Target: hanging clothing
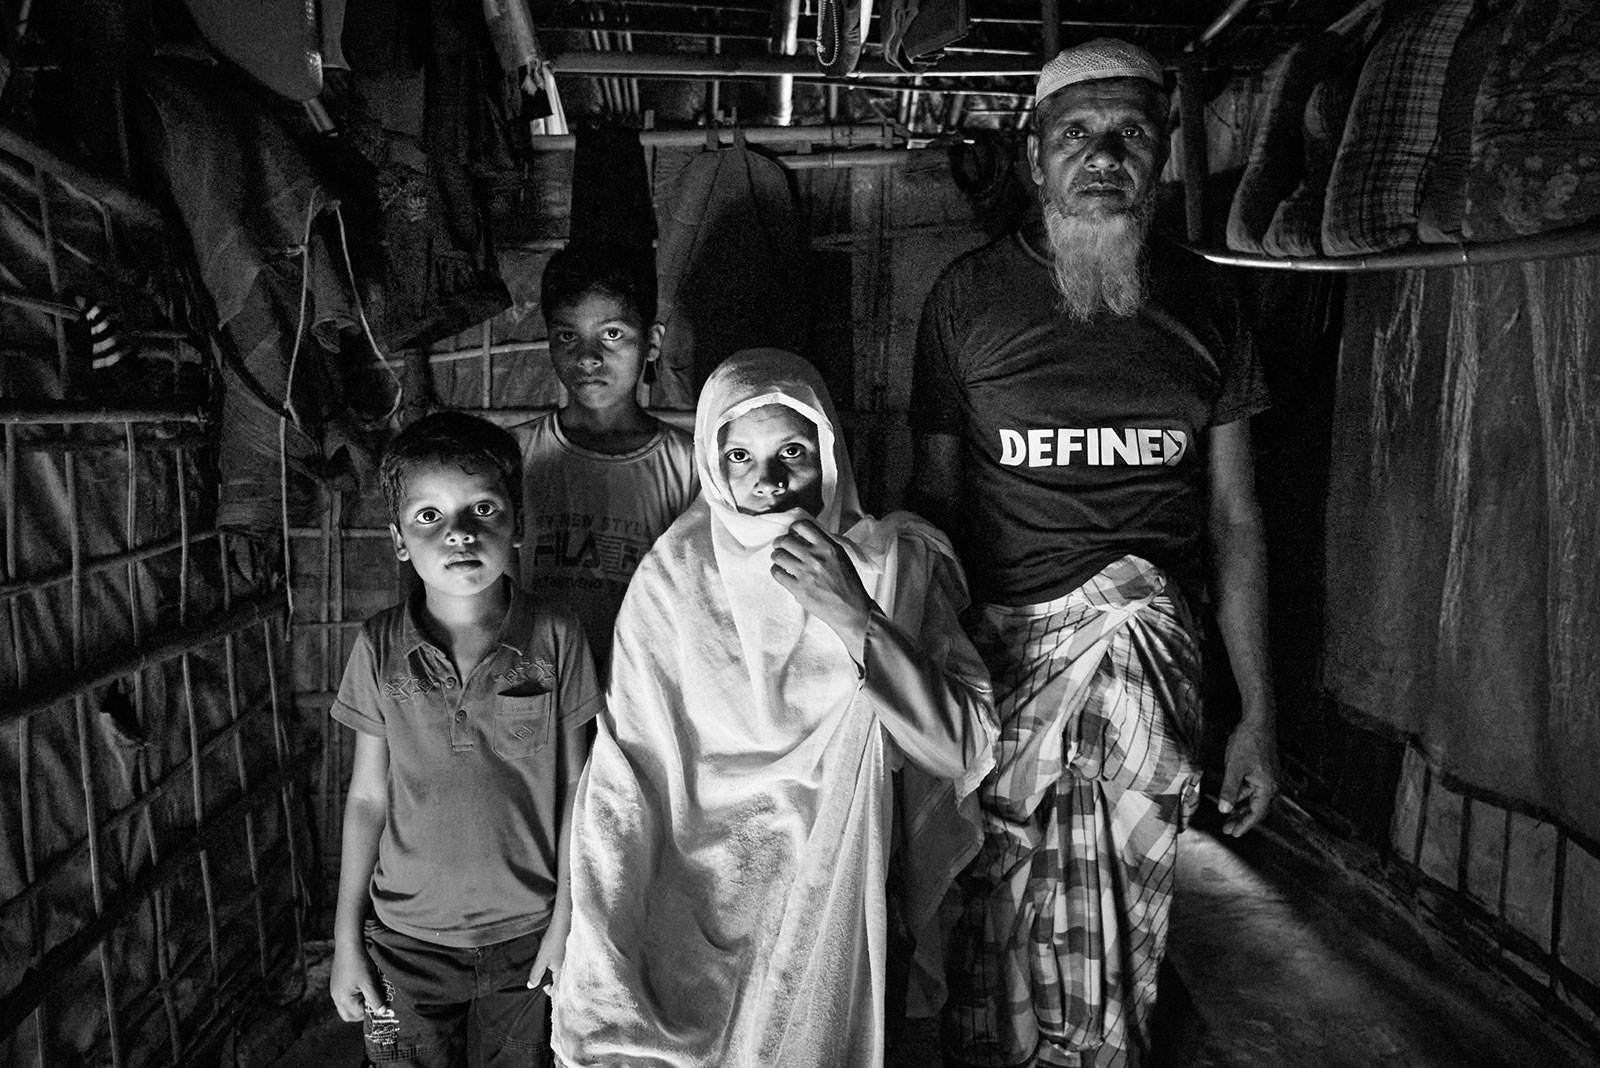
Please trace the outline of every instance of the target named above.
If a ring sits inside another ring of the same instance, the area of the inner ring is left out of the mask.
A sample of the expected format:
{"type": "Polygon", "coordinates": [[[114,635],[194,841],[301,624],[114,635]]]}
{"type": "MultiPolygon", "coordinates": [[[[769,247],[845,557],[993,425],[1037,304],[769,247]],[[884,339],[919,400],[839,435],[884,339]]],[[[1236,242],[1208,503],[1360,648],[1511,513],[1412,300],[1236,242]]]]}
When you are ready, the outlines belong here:
{"type": "Polygon", "coordinates": [[[617,622],[608,705],[576,803],[572,857],[572,930],[554,1004],[554,1049],[571,1068],[606,1065],[876,1068],[882,1064],[886,947],[885,887],[891,843],[892,771],[902,767],[909,926],[927,931],[954,873],[976,852],[980,832],[973,794],[991,762],[995,731],[985,672],[957,620],[966,590],[948,543],[926,523],[903,513],[878,520],[862,517],[832,402],[814,369],[793,354],[761,350],[730,359],[708,380],[697,411],[695,454],[703,495],[658,541],[636,572],[617,622]],[[818,427],[824,504],[816,523],[841,543],[875,604],[860,665],[830,627],[807,612],[771,575],[772,544],[802,513],[742,515],[720,470],[719,432],[733,418],[768,404],[787,404],[818,427]]]}
{"type": "Polygon", "coordinates": [[[805,347],[809,323],[799,219],[788,177],[781,165],[748,149],[736,129],[734,146],[701,154],[680,173],[663,208],[657,256],[660,300],[658,318],[666,327],[652,400],[661,407],[692,407],[700,383],[727,357],[743,349],[770,346],[795,350],[805,347]]]}
{"type": "Polygon", "coordinates": [[[622,245],[649,253],[657,235],[651,185],[637,131],[617,126],[585,127],[577,129],[572,178],[572,202],[569,220],[568,245],[622,245]]]}
{"type": "Polygon", "coordinates": [[[372,252],[377,285],[369,315],[381,341],[389,350],[421,347],[478,325],[510,306],[487,223],[490,186],[517,172],[511,153],[519,133],[504,111],[499,86],[501,77],[480,7],[433,0],[421,5],[392,0],[359,0],[348,7],[347,20],[354,88],[344,120],[349,129],[349,141],[376,171],[377,212],[374,228],[382,237],[372,252]]]}
{"type": "Polygon", "coordinates": [[[221,478],[218,526],[261,533],[281,525],[280,463],[287,468],[292,509],[314,498],[313,478],[326,474],[340,440],[362,447],[365,423],[381,421],[394,404],[396,385],[363,335],[355,277],[345,253],[345,230],[333,213],[340,210],[341,177],[320,144],[307,138],[296,117],[228,68],[170,59],[143,69],[131,110],[150,169],[159,176],[188,236],[211,311],[208,322],[227,358],[218,464],[221,478]],[[297,416],[279,437],[285,401],[297,416]]]}

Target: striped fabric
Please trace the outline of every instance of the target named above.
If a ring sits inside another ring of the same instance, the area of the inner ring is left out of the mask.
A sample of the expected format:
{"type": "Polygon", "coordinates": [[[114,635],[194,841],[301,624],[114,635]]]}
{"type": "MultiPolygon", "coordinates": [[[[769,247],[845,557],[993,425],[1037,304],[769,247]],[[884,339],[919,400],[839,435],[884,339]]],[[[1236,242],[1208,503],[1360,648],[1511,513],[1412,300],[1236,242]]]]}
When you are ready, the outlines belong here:
{"type": "Polygon", "coordinates": [[[1475,0],[1426,0],[1384,32],[1364,66],[1328,186],[1322,221],[1323,251],[1332,256],[1371,253],[1413,242],[1423,187],[1439,148],[1439,121],[1445,79],[1452,51],[1472,12],[1475,0]]]}
{"type": "Polygon", "coordinates": [[[1068,596],[1036,606],[983,606],[973,640],[991,668],[1002,726],[998,766],[982,787],[986,835],[983,849],[958,883],[965,900],[952,944],[952,983],[945,1021],[946,1050],[954,1062],[983,1068],[1030,1064],[1138,1066],[1147,1050],[1158,968],[1165,946],[1177,834],[1198,799],[1199,775],[1188,753],[1199,728],[1199,654],[1194,625],[1182,598],[1155,566],[1130,555],[1115,562],[1068,596]]]}

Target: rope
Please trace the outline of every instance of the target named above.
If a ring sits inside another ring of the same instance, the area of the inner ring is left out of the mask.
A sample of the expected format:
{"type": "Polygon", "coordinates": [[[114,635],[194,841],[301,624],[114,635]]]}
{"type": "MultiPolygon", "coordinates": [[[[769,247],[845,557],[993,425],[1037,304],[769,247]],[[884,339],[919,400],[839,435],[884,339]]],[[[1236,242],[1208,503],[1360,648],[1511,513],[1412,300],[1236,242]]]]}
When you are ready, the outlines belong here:
{"type": "Polygon", "coordinates": [[[305,331],[310,285],[310,237],[317,206],[314,201],[308,208],[302,243],[300,247],[302,274],[298,321],[287,374],[283,404],[279,414],[280,506],[285,591],[289,618],[293,619],[294,607],[291,538],[288,485],[287,426],[292,418],[296,428],[304,429],[292,399],[292,388],[299,355],[305,331]]]}
{"type": "Polygon", "coordinates": [[[395,384],[396,391],[394,402],[381,421],[388,423],[400,409],[404,399],[404,387],[402,381],[389,362],[374,335],[367,319],[349,252],[345,226],[340,205],[336,201],[333,205],[333,212],[339,229],[341,252],[350,283],[352,297],[360,324],[374,354],[376,362],[385,369],[395,384]]]}

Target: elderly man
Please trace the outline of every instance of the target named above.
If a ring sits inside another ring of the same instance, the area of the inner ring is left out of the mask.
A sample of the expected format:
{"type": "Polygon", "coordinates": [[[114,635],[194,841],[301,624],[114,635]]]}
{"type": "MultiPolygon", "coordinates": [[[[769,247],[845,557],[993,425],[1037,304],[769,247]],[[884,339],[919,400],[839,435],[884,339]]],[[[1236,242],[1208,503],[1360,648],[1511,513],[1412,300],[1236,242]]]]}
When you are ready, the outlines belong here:
{"type": "Polygon", "coordinates": [[[915,497],[957,540],[978,601],[970,627],[992,671],[1003,729],[998,768],[983,788],[986,846],[959,882],[966,901],[951,949],[951,989],[944,1026],[948,1060],[964,1065],[1138,1065],[1147,1058],[1157,967],[1164,952],[1177,835],[1198,800],[1199,632],[1192,606],[1206,588],[1203,559],[1211,561],[1210,593],[1242,700],[1242,720],[1229,739],[1219,804],[1228,833],[1241,834],[1263,818],[1275,789],[1274,705],[1267,660],[1264,557],[1247,418],[1267,405],[1259,370],[1234,304],[1200,259],[1148,235],[1156,183],[1168,149],[1162,69],[1145,51],[1122,41],[1100,40],[1064,52],[1041,71],[1028,153],[1043,216],[948,266],[929,295],[920,329],[912,410],[918,445],[915,497]]]}

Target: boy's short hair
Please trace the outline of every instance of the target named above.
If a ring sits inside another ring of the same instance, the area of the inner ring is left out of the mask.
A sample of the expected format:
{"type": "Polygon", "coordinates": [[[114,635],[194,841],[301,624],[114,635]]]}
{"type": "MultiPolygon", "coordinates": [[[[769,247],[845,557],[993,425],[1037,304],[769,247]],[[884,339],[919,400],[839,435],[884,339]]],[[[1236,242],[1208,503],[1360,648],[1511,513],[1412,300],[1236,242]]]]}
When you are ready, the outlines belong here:
{"type": "Polygon", "coordinates": [[[520,525],[522,502],[521,451],[512,434],[492,423],[460,411],[441,411],[427,415],[406,427],[392,439],[383,454],[379,467],[379,479],[393,522],[399,524],[406,472],[425,463],[440,462],[490,470],[499,474],[516,519],[520,525]]]}
{"type": "Polygon", "coordinates": [[[655,322],[657,310],[657,280],[653,253],[651,249],[618,244],[571,245],[556,252],[547,263],[542,278],[540,303],[547,325],[553,310],[574,304],[587,292],[593,289],[601,290],[625,302],[638,316],[642,326],[648,328],[655,322]]]}

